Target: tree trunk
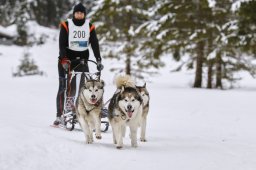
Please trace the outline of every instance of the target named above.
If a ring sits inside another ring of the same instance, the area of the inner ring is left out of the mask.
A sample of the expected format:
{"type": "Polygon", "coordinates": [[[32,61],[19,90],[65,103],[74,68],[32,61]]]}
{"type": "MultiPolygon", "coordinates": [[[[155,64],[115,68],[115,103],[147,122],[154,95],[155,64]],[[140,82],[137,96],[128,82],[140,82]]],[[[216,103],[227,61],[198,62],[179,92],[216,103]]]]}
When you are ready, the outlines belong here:
{"type": "Polygon", "coordinates": [[[224,88],[222,86],[222,63],[221,54],[220,50],[217,54],[216,59],[216,88],[220,88],[220,89],[224,88]]]}
{"type": "Polygon", "coordinates": [[[194,84],[194,88],[201,88],[202,86],[202,71],[203,63],[204,53],[203,49],[204,51],[204,46],[203,41],[199,41],[201,42],[198,42],[197,47],[197,52],[196,67],[196,72],[194,84]]]}
{"type": "MultiPolygon", "coordinates": [[[[132,39],[128,32],[129,29],[127,29],[127,41],[129,42],[128,45],[127,44],[125,51],[126,49],[126,73],[127,75],[131,75],[131,61],[132,53],[131,49],[132,39]]],[[[128,14],[126,15],[128,15],[127,19],[126,23],[127,21],[127,28],[130,28],[132,25],[132,16],[133,18],[132,14],[133,16],[132,12],[128,12],[128,14]]],[[[128,0],[127,3],[127,5],[132,5],[132,1],[130,0],[128,0]]]]}
{"type": "Polygon", "coordinates": [[[131,63],[130,56],[127,56],[126,61],[126,73],[127,75],[131,75],[131,63]]]}
{"type": "Polygon", "coordinates": [[[208,72],[207,83],[207,87],[208,89],[212,89],[212,82],[213,70],[213,66],[214,62],[211,58],[208,62],[208,72]]]}

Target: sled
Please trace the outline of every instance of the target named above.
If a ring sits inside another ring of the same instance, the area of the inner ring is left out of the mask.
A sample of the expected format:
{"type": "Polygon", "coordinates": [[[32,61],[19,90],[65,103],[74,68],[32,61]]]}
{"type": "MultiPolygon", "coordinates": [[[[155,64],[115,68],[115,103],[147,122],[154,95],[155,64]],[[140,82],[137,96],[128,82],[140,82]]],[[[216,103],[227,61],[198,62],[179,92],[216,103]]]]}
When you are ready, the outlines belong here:
{"type": "MultiPolygon", "coordinates": [[[[74,106],[75,108],[76,99],[78,98],[80,86],[80,82],[82,78],[91,79],[100,79],[101,73],[101,71],[100,71],[93,73],[87,72],[81,71],[83,72],[75,71],[75,70],[78,66],[83,67],[84,67],[88,66],[85,60],[76,59],[77,60],[71,60],[71,62],[77,61],[79,60],[80,64],[71,71],[65,70],[65,80],[64,99],[64,107],[62,116],[64,119],[64,126],[66,130],[70,131],[74,130],[75,127],[78,122],[75,111],[74,106]],[[76,89],[75,96],[71,97],[68,93],[69,85],[72,83],[70,83],[75,76],[76,78],[76,89]],[[69,78],[70,74],[72,76],[69,78]]],[[[109,126],[109,122],[105,120],[101,120],[101,131],[104,132],[108,131],[109,126]]],[[[108,111],[104,106],[101,111],[101,119],[107,117],[108,115],[108,111]]],[[[87,61],[96,65],[98,64],[95,61],[91,60],[87,60],[87,61]]]]}

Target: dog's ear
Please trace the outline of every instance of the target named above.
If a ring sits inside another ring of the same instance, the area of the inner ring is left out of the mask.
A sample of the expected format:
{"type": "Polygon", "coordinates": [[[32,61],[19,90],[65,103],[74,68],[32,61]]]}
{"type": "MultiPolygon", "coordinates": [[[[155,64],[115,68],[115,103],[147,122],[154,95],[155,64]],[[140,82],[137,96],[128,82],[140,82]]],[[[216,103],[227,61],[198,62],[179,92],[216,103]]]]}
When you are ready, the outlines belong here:
{"type": "Polygon", "coordinates": [[[140,103],[140,105],[143,101],[142,97],[139,91],[136,89],[136,94],[137,92],[136,97],[136,98],[140,103]]]}
{"type": "Polygon", "coordinates": [[[91,80],[90,79],[89,75],[85,74],[84,77],[85,77],[85,81],[91,80]]]}
{"type": "Polygon", "coordinates": [[[83,86],[85,89],[88,89],[87,85],[88,83],[87,79],[86,81],[85,79],[83,86]]]}
{"type": "Polygon", "coordinates": [[[100,82],[104,88],[105,85],[105,82],[102,80],[100,80],[100,82]]]}
{"type": "Polygon", "coordinates": [[[123,93],[124,91],[124,86],[121,87],[121,92],[119,93],[123,93]]]}

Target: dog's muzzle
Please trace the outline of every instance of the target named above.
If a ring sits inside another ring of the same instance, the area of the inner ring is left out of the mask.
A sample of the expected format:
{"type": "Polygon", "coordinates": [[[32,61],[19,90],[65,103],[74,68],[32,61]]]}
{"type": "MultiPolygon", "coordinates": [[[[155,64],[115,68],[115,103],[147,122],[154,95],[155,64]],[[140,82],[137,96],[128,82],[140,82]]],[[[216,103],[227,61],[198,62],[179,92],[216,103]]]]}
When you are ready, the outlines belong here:
{"type": "Polygon", "coordinates": [[[92,103],[96,103],[97,101],[97,99],[95,95],[91,95],[91,98],[90,99],[92,103]]]}
{"type": "Polygon", "coordinates": [[[131,105],[129,105],[128,104],[127,109],[124,110],[127,112],[129,118],[131,118],[134,111],[131,105]]]}

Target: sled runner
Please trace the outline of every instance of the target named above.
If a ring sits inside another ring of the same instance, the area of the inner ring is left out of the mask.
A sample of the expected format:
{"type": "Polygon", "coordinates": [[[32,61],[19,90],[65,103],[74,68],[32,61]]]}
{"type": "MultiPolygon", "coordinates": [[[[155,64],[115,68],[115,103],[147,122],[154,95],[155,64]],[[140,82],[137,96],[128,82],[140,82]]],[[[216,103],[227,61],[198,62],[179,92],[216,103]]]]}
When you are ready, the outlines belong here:
{"type": "MultiPolygon", "coordinates": [[[[75,71],[77,67],[85,68],[88,67],[88,63],[83,60],[78,59],[76,60],[71,60],[71,63],[76,61],[80,61],[80,65],[79,63],[74,69],[70,71],[69,69],[65,70],[65,79],[64,100],[64,107],[62,117],[64,121],[64,128],[67,130],[72,131],[75,127],[75,126],[78,122],[78,121],[76,117],[76,111],[75,109],[76,101],[79,95],[80,87],[82,87],[85,80],[89,81],[92,80],[100,80],[101,72],[101,71],[96,72],[92,73],[83,71],[75,71]],[[75,95],[71,96],[70,94],[71,84],[75,79],[76,84],[75,95]]],[[[109,122],[105,120],[102,120],[102,119],[107,117],[108,113],[108,109],[103,106],[102,111],[101,109],[101,129],[102,133],[107,131],[109,126],[109,122]]],[[[92,63],[96,65],[98,64],[94,61],[90,60],[87,61],[91,63],[92,63]]]]}

